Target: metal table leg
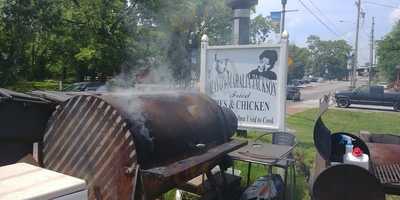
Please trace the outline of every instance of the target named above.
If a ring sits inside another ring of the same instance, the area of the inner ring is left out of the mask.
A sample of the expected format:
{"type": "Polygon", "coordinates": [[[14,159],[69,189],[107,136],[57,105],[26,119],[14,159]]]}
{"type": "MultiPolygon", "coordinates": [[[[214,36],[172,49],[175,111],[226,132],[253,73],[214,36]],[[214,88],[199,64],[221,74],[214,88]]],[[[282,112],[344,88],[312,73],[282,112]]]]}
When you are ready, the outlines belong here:
{"type": "Polygon", "coordinates": [[[296,188],[296,169],[295,164],[294,162],[292,166],[293,174],[293,187],[292,196],[293,194],[292,200],[296,199],[295,198],[296,188]]]}
{"type": "Polygon", "coordinates": [[[248,162],[248,167],[247,182],[247,188],[249,186],[250,182],[251,167],[251,162],[248,162]]]}

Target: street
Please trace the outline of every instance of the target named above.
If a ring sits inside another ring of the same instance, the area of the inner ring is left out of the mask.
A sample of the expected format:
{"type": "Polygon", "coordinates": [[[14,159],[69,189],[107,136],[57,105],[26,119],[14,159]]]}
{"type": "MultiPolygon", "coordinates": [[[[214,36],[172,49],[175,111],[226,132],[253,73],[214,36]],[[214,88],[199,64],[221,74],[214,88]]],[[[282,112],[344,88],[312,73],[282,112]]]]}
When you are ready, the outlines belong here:
{"type": "Polygon", "coordinates": [[[348,89],[350,82],[346,81],[324,81],[326,82],[318,83],[311,83],[306,85],[302,88],[301,89],[301,101],[287,101],[287,113],[289,114],[293,114],[304,111],[305,110],[311,108],[317,108],[319,105],[319,99],[325,95],[329,94],[330,92],[332,95],[336,92],[335,91],[348,89]]]}
{"type": "MultiPolygon", "coordinates": [[[[331,93],[333,96],[336,91],[349,89],[350,82],[346,81],[327,81],[320,83],[312,83],[304,86],[301,90],[301,101],[287,101],[287,112],[289,115],[304,111],[304,110],[312,108],[318,108],[319,104],[319,99],[325,95],[331,93]]],[[[337,109],[349,111],[364,112],[395,112],[392,107],[377,106],[365,105],[352,105],[348,108],[339,108],[332,101],[331,109],[337,109]]],[[[366,85],[369,81],[363,77],[358,78],[357,86],[366,85]]]]}

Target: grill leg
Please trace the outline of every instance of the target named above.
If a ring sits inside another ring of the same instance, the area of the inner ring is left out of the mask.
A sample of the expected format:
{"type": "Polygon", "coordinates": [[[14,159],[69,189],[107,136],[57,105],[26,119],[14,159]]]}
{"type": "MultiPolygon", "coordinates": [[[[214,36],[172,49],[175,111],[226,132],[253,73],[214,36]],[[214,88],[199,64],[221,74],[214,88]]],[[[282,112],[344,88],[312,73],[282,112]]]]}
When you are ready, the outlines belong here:
{"type": "Polygon", "coordinates": [[[286,200],[287,192],[291,190],[288,190],[288,181],[287,183],[288,177],[288,167],[285,167],[284,170],[284,183],[285,187],[284,185],[283,199],[284,199],[286,200]]]}
{"type": "Polygon", "coordinates": [[[295,198],[296,190],[296,169],[295,164],[294,162],[292,166],[293,174],[293,185],[292,196],[292,200],[296,199],[295,198]]]}
{"type": "Polygon", "coordinates": [[[251,162],[248,162],[248,167],[247,182],[247,188],[249,186],[250,182],[251,168],[251,162]]]}

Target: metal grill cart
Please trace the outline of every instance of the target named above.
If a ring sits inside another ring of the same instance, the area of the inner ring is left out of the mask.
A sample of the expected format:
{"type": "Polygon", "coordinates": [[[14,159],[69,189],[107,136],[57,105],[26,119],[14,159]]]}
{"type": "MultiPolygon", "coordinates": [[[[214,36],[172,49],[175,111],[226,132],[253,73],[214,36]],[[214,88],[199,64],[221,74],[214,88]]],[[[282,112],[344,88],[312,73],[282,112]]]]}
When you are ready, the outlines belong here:
{"type": "Polygon", "coordinates": [[[231,179],[223,174],[215,175],[211,173],[211,169],[218,165],[222,171],[229,167],[231,162],[227,154],[247,144],[246,141],[230,140],[237,127],[237,118],[231,110],[220,107],[211,99],[204,95],[196,93],[174,92],[166,92],[145,94],[123,93],[75,93],[33,92],[32,94],[59,104],[47,123],[42,142],[43,146],[40,162],[44,168],[83,179],[88,183],[88,189],[89,199],[154,199],[159,197],[164,193],[172,189],[185,186],[189,180],[203,174],[207,175],[209,185],[207,195],[214,194],[216,199],[226,199],[224,195],[230,189],[224,188],[231,179]]]}
{"type": "Polygon", "coordinates": [[[295,187],[295,162],[292,155],[292,151],[296,145],[295,136],[289,133],[278,132],[276,133],[272,133],[272,144],[262,143],[258,140],[269,134],[262,135],[253,142],[251,142],[246,146],[229,154],[234,160],[246,162],[248,163],[247,180],[247,187],[250,183],[250,179],[251,169],[252,164],[259,164],[264,165],[268,167],[268,174],[272,176],[272,167],[278,167],[284,169],[284,177],[285,191],[282,197],[284,199],[294,199],[295,187]],[[289,184],[291,186],[289,191],[287,189],[289,184]]]}
{"type": "Polygon", "coordinates": [[[88,198],[100,200],[141,199],[149,200],[158,198],[168,191],[175,188],[184,188],[189,180],[204,174],[208,179],[203,191],[204,199],[232,199],[224,195],[230,192],[229,183],[233,181],[240,184],[240,177],[229,176],[224,173],[212,174],[211,170],[218,165],[223,173],[233,163],[227,154],[246,145],[247,141],[232,140],[231,137],[237,129],[237,118],[231,110],[219,106],[215,101],[204,95],[198,93],[176,92],[146,93],[81,93],[33,92],[28,95],[0,89],[0,117],[4,123],[0,124],[1,148],[5,148],[4,152],[9,152],[11,144],[13,152],[11,156],[0,154],[2,165],[11,164],[32,153],[33,143],[40,142],[37,159],[41,167],[85,180],[88,186],[88,198]]]}
{"type": "Polygon", "coordinates": [[[313,199],[320,200],[341,199],[345,200],[356,199],[374,200],[385,199],[385,194],[400,195],[400,153],[400,137],[386,134],[370,134],[362,133],[358,134],[342,133],[332,133],[325,125],[322,120],[323,113],[319,116],[315,124],[314,131],[314,143],[318,152],[316,156],[315,165],[315,170],[311,184],[313,199]],[[344,135],[351,138],[354,147],[359,147],[363,152],[369,156],[369,166],[368,170],[359,166],[342,163],[344,151],[344,147],[339,144],[339,138],[344,135]]]}

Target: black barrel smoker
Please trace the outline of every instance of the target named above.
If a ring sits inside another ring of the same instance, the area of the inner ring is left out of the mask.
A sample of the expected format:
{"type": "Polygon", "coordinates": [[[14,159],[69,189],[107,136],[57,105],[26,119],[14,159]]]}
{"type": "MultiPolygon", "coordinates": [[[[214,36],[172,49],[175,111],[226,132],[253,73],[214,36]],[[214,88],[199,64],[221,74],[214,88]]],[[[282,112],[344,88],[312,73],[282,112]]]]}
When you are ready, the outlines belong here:
{"type": "Polygon", "coordinates": [[[123,93],[104,93],[100,94],[78,93],[34,92],[29,95],[0,89],[0,166],[14,163],[32,153],[33,143],[39,143],[39,163],[41,167],[84,179],[89,187],[89,199],[108,200],[154,199],[171,189],[183,186],[190,180],[206,173],[216,193],[220,193],[211,171],[218,164],[222,171],[231,164],[227,154],[247,144],[247,142],[230,140],[237,128],[237,118],[231,110],[218,106],[216,102],[203,94],[180,92],[167,92],[146,94],[127,91],[123,93]]]}
{"type": "Polygon", "coordinates": [[[311,181],[312,198],[316,200],[332,200],[336,199],[347,200],[359,199],[366,200],[384,200],[386,194],[400,195],[400,156],[398,156],[400,152],[400,137],[396,136],[375,134],[359,134],[359,135],[347,133],[332,133],[324,124],[320,115],[315,124],[314,131],[314,143],[318,152],[315,161],[315,171],[314,176],[311,181]],[[353,147],[359,147],[363,152],[369,156],[369,170],[355,165],[347,164],[343,164],[343,156],[346,148],[339,141],[342,136],[347,136],[351,138],[353,147]],[[392,141],[390,145],[388,139],[392,141]]]}
{"type": "Polygon", "coordinates": [[[237,118],[231,110],[220,107],[211,99],[203,94],[167,92],[162,93],[146,94],[128,92],[122,93],[87,95],[78,95],[71,98],[60,105],[49,120],[43,142],[43,156],[42,165],[49,169],[86,180],[89,186],[89,199],[96,199],[149,199],[153,199],[170,190],[184,184],[188,181],[202,174],[209,173],[215,166],[225,162],[227,153],[244,146],[246,142],[235,141],[230,139],[237,128],[237,118]]]}

